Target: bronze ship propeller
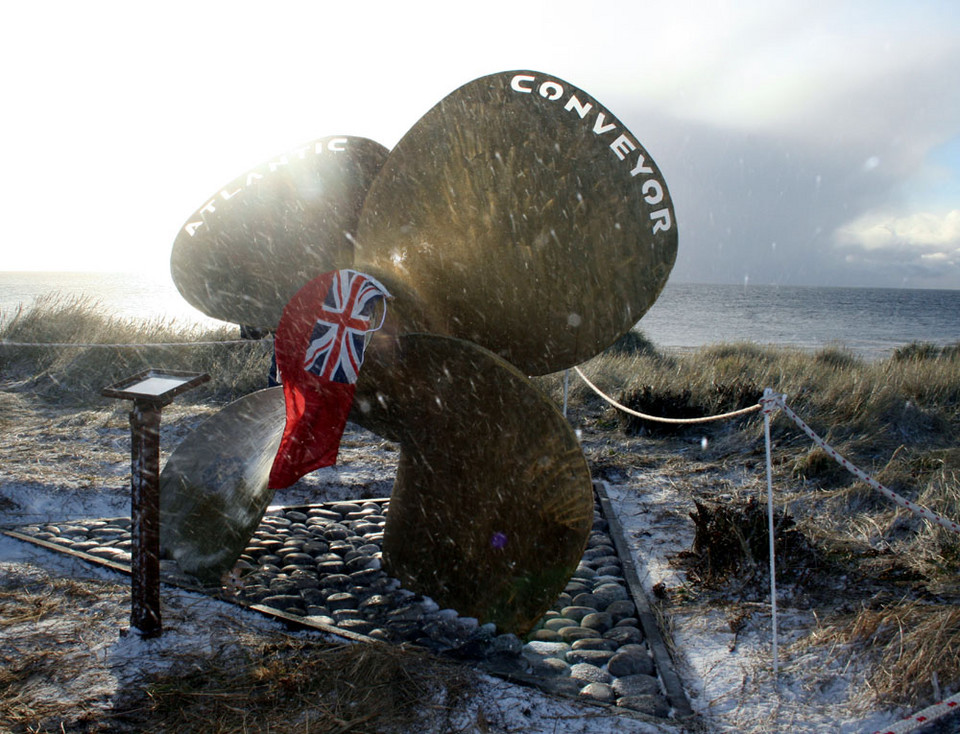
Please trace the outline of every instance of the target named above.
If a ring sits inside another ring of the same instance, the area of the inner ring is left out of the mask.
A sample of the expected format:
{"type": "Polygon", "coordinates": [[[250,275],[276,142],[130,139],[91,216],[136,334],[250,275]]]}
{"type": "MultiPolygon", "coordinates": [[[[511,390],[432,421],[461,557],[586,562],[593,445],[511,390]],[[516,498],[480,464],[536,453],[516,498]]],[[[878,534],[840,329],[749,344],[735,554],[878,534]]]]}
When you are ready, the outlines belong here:
{"type": "MultiPolygon", "coordinates": [[[[585,92],[555,77],[527,70],[485,76],[456,89],[422,117],[391,152],[367,139],[344,136],[320,139],[251,170],[220,190],[185,223],[174,244],[171,268],[176,285],[189,302],[212,317],[273,331],[287,303],[306,282],[327,271],[350,268],[376,278],[392,294],[383,327],[369,338],[349,419],[400,444],[400,459],[383,540],[384,568],[407,586],[465,614],[521,634],[531,628],[561,592],[581,557],[592,525],[593,503],[589,471],[575,434],[552,402],[527,378],[570,367],[593,357],[633,327],[660,294],[676,257],[677,229],[668,188],[652,159],[622,123],[585,92]]],[[[207,420],[175,449],[161,475],[161,536],[163,545],[185,570],[212,581],[234,566],[274,494],[266,485],[284,426],[284,400],[280,387],[247,394],[207,420]]]]}

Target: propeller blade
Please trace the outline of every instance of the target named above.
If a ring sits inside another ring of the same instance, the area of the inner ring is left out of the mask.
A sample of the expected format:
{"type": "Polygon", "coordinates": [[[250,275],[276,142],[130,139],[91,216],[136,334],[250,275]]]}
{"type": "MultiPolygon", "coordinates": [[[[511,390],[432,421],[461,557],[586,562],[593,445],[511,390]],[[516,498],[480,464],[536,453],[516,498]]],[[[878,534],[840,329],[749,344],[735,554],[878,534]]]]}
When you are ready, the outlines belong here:
{"type": "Polygon", "coordinates": [[[407,586],[465,614],[520,634],[529,630],[558,597],[581,559],[594,518],[591,477],[576,436],[553,403],[518,370],[490,352],[467,341],[434,335],[408,334],[391,350],[384,350],[374,336],[357,388],[352,419],[374,431],[386,427],[400,440],[401,454],[383,541],[385,568],[407,586]]]}
{"type": "Polygon", "coordinates": [[[519,71],[488,75],[460,87],[427,112],[393,149],[369,190],[360,218],[354,267],[407,285],[429,315],[431,332],[448,334],[481,344],[531,375],[557,371],[593,357],[634,326],[660,293],[676,258],[677,230],[672,201],[661,173],[635,136],[596,100],[569,83],[539,72],[519,71]]]}
{"type": "Polygon", "coordinates": [[[246,172],[213,194],[185,223],[174,242],[171,260],[173,281],[186,300],[207,315],[230,322],[268,329],[276,327],[285,304],[299,288],[322,272],[351,266],[358,215],[369,187],[386,158],[388,149],[370,139],[343,136],[320,138],[246,172]]]}
{"type": "Polygon", "coordinates": [[[201,424],[182,441],[168,459],[160,477],[160,546],[187,572],[206,582],[214,583],[234,565],[259,523],[275,492],[267,489],[267,481],[285,425],[285,406],[282,388],[270,388],[249,394],[231,403],[201,424]]]}

